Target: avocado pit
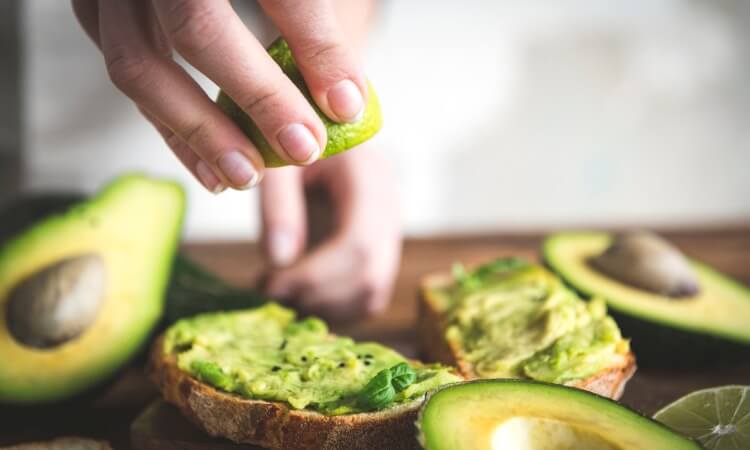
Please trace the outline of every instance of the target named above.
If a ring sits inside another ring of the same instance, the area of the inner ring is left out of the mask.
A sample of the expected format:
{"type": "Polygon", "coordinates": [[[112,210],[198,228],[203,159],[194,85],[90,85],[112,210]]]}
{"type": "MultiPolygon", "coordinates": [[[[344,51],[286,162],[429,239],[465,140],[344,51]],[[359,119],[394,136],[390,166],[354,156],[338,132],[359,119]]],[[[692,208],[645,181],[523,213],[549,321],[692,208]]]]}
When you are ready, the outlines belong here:
{"type": "Polygon", "coordinates": [[[621,234],[615,237],[609,247],[600,255],[590,259],[591,265],[600,272],[625,284],[657,294],[677,299],[695,296],[699,291],[698,280],[687,259],[677,248],[664,239],[653,233],[644,231],[638,231],[621,234]]]}
{"type": "Polygon", "coordinates": [[[93,323],[104,301],[106,285],[106,268],[103,259],[97,254],[90,253],[68,258],[52,264],[29,276],[11,291],[7,300],[6,318],[9,331],[17,341],[27,346],[43,349],[55,347],[78,337],[93,323]]]}

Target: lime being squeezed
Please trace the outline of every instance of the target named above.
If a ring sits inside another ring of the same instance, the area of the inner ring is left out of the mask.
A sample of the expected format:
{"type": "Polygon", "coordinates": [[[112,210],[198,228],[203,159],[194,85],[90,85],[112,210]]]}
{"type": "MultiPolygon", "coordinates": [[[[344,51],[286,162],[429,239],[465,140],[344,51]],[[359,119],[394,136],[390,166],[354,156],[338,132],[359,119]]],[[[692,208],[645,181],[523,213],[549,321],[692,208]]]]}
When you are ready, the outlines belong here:
{"type": "MultiPolygon", "coordinates": [[[[383,124],[379,102],[372,85],[368,81],[368,99],[364,110],[358,120],[351,123],[338,123],[331,120],[319,109],[313,100],[286,41],[280,38],[275,41],[268,49],[268,53],[280,67],[286,76],[290,78],[308,100],[326,127],[327,137],[326,145],[320,157],[322,159],[350,149],[368,140],[378,132],[383,124]]],[[[279,167],[289,164],[278,156],[257,125],[227,94],[221,91],[215,103],[228,115],[253,142],[263,157],[266,167],[279,167]]]]}

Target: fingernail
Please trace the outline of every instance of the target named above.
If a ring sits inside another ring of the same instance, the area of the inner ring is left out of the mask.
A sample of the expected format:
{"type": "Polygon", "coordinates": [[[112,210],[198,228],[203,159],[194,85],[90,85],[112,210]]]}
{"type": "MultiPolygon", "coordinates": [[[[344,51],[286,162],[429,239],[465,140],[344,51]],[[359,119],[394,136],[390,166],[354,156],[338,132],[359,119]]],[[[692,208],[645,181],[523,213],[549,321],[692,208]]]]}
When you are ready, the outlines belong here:
{"type": "Polygon", "coordinates": [[[307,127],[301,124],[295,123],[287,126],[279,132],[278,137],[279,142],[286,153],[293,161],[304,164],[308,164],[314,161],[319,157],[321,150],[317,141],[313,135],[307,127]]]}
{"type": "Polygon", "coordinates": [[[269,256],[273,265],[277,267],[285,267],[291,264],[296,257],[296,251],[295,242],[291,234],[282,230],[275,230],[270,232],[268,244],[269,256]]]}
{"type": "Polygon", "coordinates": [[[223,155],[217,162],[218,167],[232,184],[238,189],[244,190],[255,186],[260,180],[259,172],[255,169],[246,156],[238,151],[232,151],[223,155]]]}
{"type": "Polygon", "coordinates": [[[199,179],[206,189],[207,189],[214,194],[220,193],[226,189],[224,185],[204,161],[200,160],[196,165],[196,173],[199,179]]]}
{"type": "Polygon", "coordinates": [[[350,80],[342,80],[329,90],[327,94],[328,104],[332,111],[341,121],[350,122],[355,122],[361,118],[364,110],[364,101],[361,92],[355,83],[350,80]]]}

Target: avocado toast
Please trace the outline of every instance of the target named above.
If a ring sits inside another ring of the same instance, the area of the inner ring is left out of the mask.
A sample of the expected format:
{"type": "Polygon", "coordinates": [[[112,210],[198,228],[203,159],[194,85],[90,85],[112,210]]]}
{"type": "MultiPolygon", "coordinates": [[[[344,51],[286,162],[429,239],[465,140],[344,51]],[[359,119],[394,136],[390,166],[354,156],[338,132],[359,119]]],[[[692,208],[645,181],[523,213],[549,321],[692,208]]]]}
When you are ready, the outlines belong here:
{"type": "Polygon", "coordinates": [[[635,360],[627,339],[622,338],[616,323],[607,315],[604,303],[597,300],[586,302],[565,286],[562,281],[541,266],[512,258],[497,260],[469,269],[457,265],[452,273],[436,273],[423,278],[420,290],[418,329],[421,350],[425,359],[455,366],[466,379],[489,378],[521,378],[562,384],[583,389],[614,399],[621,397],[625,385],[636,369],[635,360]]]}
{"type": "Polygon", "coordinates": [[[429,366],[409,361],[395,351],[375,343],[362,343],[330,334],[323,322],[315,318],[296,319],[293,311],[273,303],[256,309],[227,313],[205,314],[179,321],[154,343],[148,371],[167,401],[177,406],[184,416],[209,434],[273,449],[382,449],[417,448],[413,425],[425,394],[438,386],[462,380],[451,369],[435,365],[429,366]],[[384,402],[362,401],[376,398],[382,401],[383,390],[371,391],[371,382],[383,372],[405,364],[411,367],[414,374],[408,385],[399,385],[384,402]]]}

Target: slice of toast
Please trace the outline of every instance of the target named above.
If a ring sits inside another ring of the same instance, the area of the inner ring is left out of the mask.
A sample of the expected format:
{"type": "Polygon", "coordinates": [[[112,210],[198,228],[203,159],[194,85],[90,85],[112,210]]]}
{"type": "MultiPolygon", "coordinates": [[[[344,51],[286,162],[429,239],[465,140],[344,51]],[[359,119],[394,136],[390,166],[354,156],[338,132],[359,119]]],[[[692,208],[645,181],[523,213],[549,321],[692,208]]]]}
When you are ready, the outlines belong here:
{"type": "MultiPolygon", "coordinates": [[[[421,357],[426,361],[432,361],[454,366],[458,369],[459,374],[469,380],[479,378],[472,364],[463,357],[464,353],[460,347],[445,338],[445,331],[448,325],[444,312],[443,302],[437,293],[440,289],[451,285],[454,281],[453,276],[445,271],[425,276],[420,283],[419,294],[418,334],[421,357]]],[[[636,369],[635,356],[630,352],[614,364],[587,378],[565,384],[587,390],[600,395],[614,399],[620,399],[627,381],[632,377],[636,369]]]]}
{"type": "Polygon", "coordinates": [[[218,390],[196,379],[178,367],[176,357],[163,351],[163,336],[155,340],[148,365],[149,375],[168,402],[176,405],[186,418],[210,435],[227,438],[234,442],[255,444],[269,449],[332,450],[419,449],[414,425],[422,399],[377,412],[330,416],[307,410],[295,410],[285,403],[249,399],[218,390]]]}

